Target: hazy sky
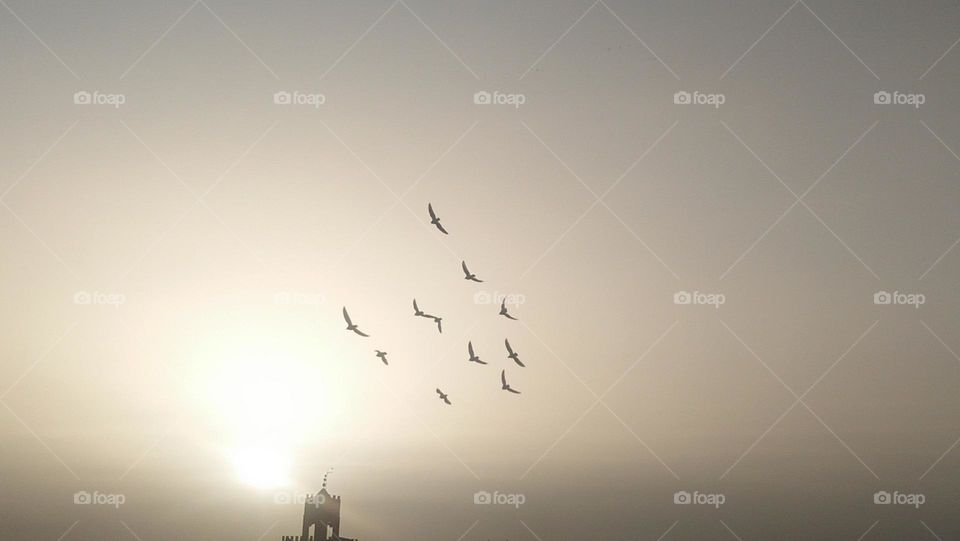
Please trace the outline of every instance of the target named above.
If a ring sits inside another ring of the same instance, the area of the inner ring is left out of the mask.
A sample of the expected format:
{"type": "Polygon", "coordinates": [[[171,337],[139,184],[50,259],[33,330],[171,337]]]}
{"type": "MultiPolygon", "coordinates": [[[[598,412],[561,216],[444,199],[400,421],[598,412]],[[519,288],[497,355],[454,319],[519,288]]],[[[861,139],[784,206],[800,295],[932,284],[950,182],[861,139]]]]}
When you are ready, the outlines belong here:
{"type": "Polygon", "coordinates": [[[283,501],[317,489],[330,466],[330,490],[344,498],[342,534],[363,540],[784,539],[958,539],[960,444],[960,246],[960,7],[954,2],[451,1],[257,2],[250,1],[70,2],[0,0],[0,324],[0,539],[272,540],[299,533],[302,506],[283,501]],[[524,496],[521,507],[474,504],[477,491],[524,496]],[[443,332],[412,313],[412,298],[443,318],[443,332]],[[681,492],[724,499],[721,506],[673,503],[681,492]],[[370,339],[347,333],[340,312],[344,304],[370,339]],[[923,505],[873,503],[880,491],[917,501],[923,505]],[[504,294],[519,322],[499,317],[495,298],[504,294]],[[427,203],[432,202],[450,236],[428,225],[427,203]],[[509,338],[527,368],[506,360],[503,338],[509,338]],[[83,492],[120,505],[74,503],[83,492]],[[467,363],[468,339],[488,366],[467,363]],[[501,392],[500,369],[523,395],[501,392]],[[485,282],[463,281],[461,259],[485,282]],[[389,367],[378,362],[373,348],[389,351],[389,367]],[[452,407],[437,400],[437,386],[450,395],[452,407]]]}

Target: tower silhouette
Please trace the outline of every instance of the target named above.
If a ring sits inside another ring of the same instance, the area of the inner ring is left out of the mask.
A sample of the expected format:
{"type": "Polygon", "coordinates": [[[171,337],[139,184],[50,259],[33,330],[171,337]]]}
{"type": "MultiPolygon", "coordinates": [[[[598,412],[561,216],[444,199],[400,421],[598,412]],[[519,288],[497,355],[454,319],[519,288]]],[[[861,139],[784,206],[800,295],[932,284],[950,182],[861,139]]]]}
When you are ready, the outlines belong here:
{"type": "Polygon", "coordinates": [[[325,487],[327,481],[325,476],[324,487],[314,495],[308,495],[304,504],[304,509],[301,536],[283,536],[281,541],[357,541],[353,539],[340,537],[340,519],[341,497],[330,494],[325,487]]]}

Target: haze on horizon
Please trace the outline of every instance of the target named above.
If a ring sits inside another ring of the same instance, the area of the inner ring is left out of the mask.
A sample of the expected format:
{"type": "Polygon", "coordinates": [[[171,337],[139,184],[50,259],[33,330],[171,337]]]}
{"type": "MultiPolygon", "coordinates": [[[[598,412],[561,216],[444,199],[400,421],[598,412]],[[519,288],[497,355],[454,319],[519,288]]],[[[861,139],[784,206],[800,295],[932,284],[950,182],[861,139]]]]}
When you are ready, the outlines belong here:
{"type": "Polygon", "coordinates": [[[57,540],[274,539],[299,533],[302,506],[287,501],[317,489],[331,466],[330,491],[344,498],[342,534],[365,541],[525,539],[950,539],[960,536],[955,510],[960,432],[960,289],[960,108],[960,6],[950,2],[900,3],[625,1],[440,2],[419,0],[336,2],[35,2],[4,0],[0,4],[0,304],[0,538],[57,540]],[[926,496],[922,507],[873,504],[878,490],[926,496]],[[522,507],[474,504],[479,491],[524,495],[522,507]],[[674,504],[677,492],[725,495],[721,507],[674,504]],[[80,491],[124,495],[121,506],[74,504],[80,491]],[[443,332],[412,313],[411,299],[443,318],[443,332]],[[371,339],[344,331],[343,305],[371,339]],[[498,317],[498,296],[507,296],[518,322],[498,317]],[[449,236],[429,225],[428,202],[438,211],[449,236]],[[522,355],[524,369],[506,358],[504,338],[522,355]],[[501,391],[503,368],[521,396],[501,391]],[[489,365],[468,363],[467,341],[489,365]],[[464,281],[461,259],[485,282],[464,281]],[[892,304],[874,303],[881,292],[898,293],[892,304]],[[374,356],[374,348],[389,351],[389,367],[374,356]]]}

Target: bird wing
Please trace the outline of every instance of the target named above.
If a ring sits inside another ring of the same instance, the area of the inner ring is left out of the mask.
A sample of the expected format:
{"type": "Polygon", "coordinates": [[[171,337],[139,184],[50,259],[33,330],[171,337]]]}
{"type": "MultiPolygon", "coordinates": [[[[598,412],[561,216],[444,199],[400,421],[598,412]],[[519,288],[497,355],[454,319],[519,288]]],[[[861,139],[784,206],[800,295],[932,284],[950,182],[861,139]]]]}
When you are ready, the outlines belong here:
{"type": "Polygon", "coordinates": [[[507,310],[505,304],[505,299],[503,299],[501,303],[501,313],[506,313],[507,310]]]}
{"type": "Polygon", "coordinates": [[[442,391],[438,388],[437,387],[436,392],[437,394],[441,396],[443,395],[442,391]]]}
{"type": "Polygon", "coordinates": [[[343,307],[342,312],[344,318],[348,325],[353,325],[350,317],[345,307],[343,307]]]}
{"type": "Polygon", "coordinates": [[[369,337],[369,335],[364,333],[358,329],[357,330],[356,328],[352,330],[357,334],[364,337],[369,337]]]}
{"type": "Polygon", "coordinates": [[[517,320],[518,319],[513,316],[512,316],[508,313],[504,313],[504,316],[508,318],[509,319],[513,320],[517,320]]]}
{"type": "Polygon", "coordinates": [[[418,307],[416,299],[413,299],[413,306],[415,310],[415,312],[420,312],[419,308],[418,307]]]}
{"type": "Polygon", "coordinates": [[[468,351],[471,358],[474,357],[475,357],[474,348],[473,350],[472,342],[468,342],[468,351]]]}
{"type": "Polygon", "coordinates": [[[437,318],[436,321],[438,326],[438,330],[441,334],[442,332],[442,322],[441,318],[437,318]]]}
{"type": "Polygon", "coordinates": [[[431,218],[432,219],[436,219],[436,215],[432,207],[432,204],[428,203],[428,212],[431,218]]]}
{"type": "Polygon", "coordinates": [[[436,226],[441,232],[445,234],[449,234],[442,225],[438,222],[436,225],[436,226]]]}
{"type": "Polygon", "coordinates": [[[501,381],[504,386],[506,386],[507,385],[505,377],[505,369],[503,369],[501,373],[501,381]]]}
{"type": "Polygon", "coordinates": [[[448,405],[452,405],[449,399],[445,394],[442,398],[444,402],[448,405]]]}
{"type": "Polygon", "coordinates": [[[469,272],[467,265],[466,267],[465,261],[462,261],[461,265],[464,273],[469,276],[470,274],[470,270],[469,272]]]}
{"type": "Polygon", "coordinates": [[[515,357],[514,360],[520,367],[525,367],[525,363],[524,365],[519,359],[515,357]]]}
{"type": "Polygon", "coordinates": [[[509,343],[508,339],[505,339],[505,344],[506,348],[511,355],[515,354],[514,353],[510,344],[509,343]]]}
{"type": "Polygon", "coordinates": [[[520,391],[518,391],[510,387],[509,386],[506,390],[512,393],[517,394],[521,394],[520,391]]]}

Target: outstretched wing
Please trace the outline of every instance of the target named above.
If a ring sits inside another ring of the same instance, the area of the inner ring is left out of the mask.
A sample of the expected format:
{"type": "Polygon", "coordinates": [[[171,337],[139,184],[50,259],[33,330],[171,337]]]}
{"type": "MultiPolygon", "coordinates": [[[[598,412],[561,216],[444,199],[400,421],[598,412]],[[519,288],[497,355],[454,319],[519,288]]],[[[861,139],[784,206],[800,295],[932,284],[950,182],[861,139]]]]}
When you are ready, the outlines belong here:
{"type": "Polygon", "coordinates": [[[350,317],[345,307],[343,307],[342,312],[344,318],[347,324],[351,326],[353,325],[350,317]]]}
{"type": "Polygon", "coordinates": [[[436,318],[436,322],[438,326],[438,330],[441,334],[442,332],[442,322],[441,318],[436,318]]]}
{"type": "Polygon", "coordinates": [[[473,350],[472,342],[468,342],[468,351],[471,358],[475,357],[474,348],[473,350]]]}
{"type": "Polygon", "coordinates": [[[415,312],[420,312],[419,308],[418,307],[416,299],[413,299],[413,306],[415,310],[415,312]]]}
{"type": "Polygon", "coordinates": [[[432,204],[428,203],[428,212],[432,220],[436,219],[436,215],[432,207],[432,204]]]}
{"type": "Polygon", "coordinates": [[[436,226],[441,232],[445,234],[449,234],[442,225],[442,224],[438,222],[436,225],[436,226]]]}
{"type": "Polygon", "coordinates": [[[520,391],[518,391],[512,388],[513,387],[508,387],[506,390],[512,393],[517,394],[521,394],[520,391]]]}
{"type": "Polygon", "coordinates": [[[470,274],[470,272],[464,261],[462,261],[461,265],[464,273],[469,276],[470,274]]]}
{"type": "Polygon", "coordinates": [[[501,381],[503,386],[505,386],[507,385],[505,377],[505,369],[503,369],[501,373],[501,381]]]}
{"type": "Polygon", "coordinates": [[[437,394],[442,397],[443,395],[442,391],[438,388],[437,387],[436,392],[437,394]]]}
{"type": "Polygon", "coordinates": [[[505,344],[506,348],[510,354],[511,355],[515,354],[514,353],[510,344],[509,343],[508,339],[505,339],[505,344]]]}
{"type": "Polygon", "coordinates": [[[357,334],[364,337],[369,337],[369,335],[364,333],[358,329],[356,328],[352,330],[357,334]]]}

